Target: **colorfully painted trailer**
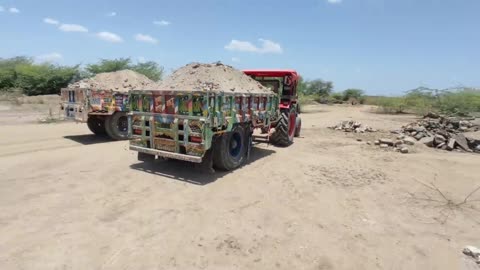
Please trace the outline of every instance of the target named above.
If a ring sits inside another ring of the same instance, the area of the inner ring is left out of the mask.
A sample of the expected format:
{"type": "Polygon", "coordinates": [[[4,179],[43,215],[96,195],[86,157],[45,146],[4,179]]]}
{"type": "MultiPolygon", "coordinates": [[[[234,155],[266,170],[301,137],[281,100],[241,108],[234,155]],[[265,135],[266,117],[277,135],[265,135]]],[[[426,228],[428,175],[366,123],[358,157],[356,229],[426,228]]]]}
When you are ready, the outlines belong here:
{"type": "Polygon", "coordinates": [[[80,88],[66,88],[61,90],[61,101],[60,108],[64,113],[65,119],[86,123],[91,131],[95,134],[100,135],[107,135],[113,139],[118,140],[123,140],[128,138],[127,116],[128,108],[128,93],[109,90],[90,89],[80,88]]]}
{"type": "Polygon", "coordinates": [[[301,123],[296,91],[299,75],[293,70],[250,70],[243,72],[273,91],[251,93],[238,91],[234,92],[230,91],[164,91],[160,90],[146,91],[130,91],[129,99],[128,130],[130,141],[130,149],[138,152],[138,159],[142,161],[153,161],[157,157],[170,158],[199,163],[205,162],[208,166],[212,166],[222,170],[231,170],[240,166],[248,159],[252,145],[253,129],[261,129],[274,145],[287,146],[293,142],[293,138],[300,135],[301,123]]]}
{"type": "Polygon", "coordinates": [[[273,93],[240,93],[189,91],[130,91],[130,111],[128,119],[129,123],[130,149],[138,152],[139,160],[153,160],[157,156],[178,159],[197,163],[201,163],[209,150],[212,150],[213,166],[225,170],[231,170],[241,165],[248,156],[252,142],[253,128],[262,128],[270,126],[271,122],[278,118],[278,97],[273,93]]]}

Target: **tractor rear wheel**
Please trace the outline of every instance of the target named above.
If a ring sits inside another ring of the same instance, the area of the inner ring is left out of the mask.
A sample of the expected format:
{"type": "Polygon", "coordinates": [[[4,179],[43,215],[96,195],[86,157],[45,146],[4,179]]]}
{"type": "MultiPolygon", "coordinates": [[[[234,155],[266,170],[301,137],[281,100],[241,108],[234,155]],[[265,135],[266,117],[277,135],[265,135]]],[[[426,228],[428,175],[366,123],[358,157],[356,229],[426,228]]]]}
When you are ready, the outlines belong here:
{"type": "Polygon", "coordinates": [[[296,114],[294,110],[288,111],[284,110],[281,112],[281,116],[275,127],[275,131],[273,133],[270,137],[271,143],[278,146],[288,146],[293,143],[294,133],[295,135],[296,121],[296,114]]]}
{"type": "Polygon", "coordinates": [[[127,116],[125,112],[117,112],[112,115],[107,117],[105,122],[106,132],[112,139],[117,140],[123,140],[128,139],[128,120],[127,116]]]}
{"type": "Polygon", "coordinates": [[[98,116],[89,116],[87,120],[87,125],[91,132],[95,134],[96,135],[105,135],[106,131],[105,126],[105,119],[97,117],[98,116]]]}
{"type": "Polygon", "coordinates": [[[221,170],[227,171],[232,170],[242,165],[246,159],[246,155],[248,147],[245,137],[246,135],[244,128],[237,126],[231,130],[233,131],[224,134],[216,138],[215,142],[213,149],[213,165],[217,168],[221,170]]]}

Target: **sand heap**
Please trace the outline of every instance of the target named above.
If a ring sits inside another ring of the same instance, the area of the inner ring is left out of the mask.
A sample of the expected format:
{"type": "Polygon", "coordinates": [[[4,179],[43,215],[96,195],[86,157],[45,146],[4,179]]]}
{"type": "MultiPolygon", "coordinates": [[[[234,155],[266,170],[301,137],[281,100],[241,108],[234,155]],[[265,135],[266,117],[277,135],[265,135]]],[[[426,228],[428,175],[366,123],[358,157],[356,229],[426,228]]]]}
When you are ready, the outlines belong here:
{"type": "Polygon", "coordinates": [[[155,89],[155,82],[151,80],[147,77],[141,74],[131,70],[123,70],[115,72],[100,73],[95,76],[91,78],[84,79],[69,85],[68,88],[85,88],[107,90],[112,90],[116,91],[125,92],[129,90],[150,90],[155,89]]]}
{"type": "Polygon", "coordinates": [[[245,74],[241,71],[233,68],[233,67],[218,62],[210,64],[191,63],[175,71],[168,77],[164,80],[158,83],[156,89],[161,90],[186,90],[203,91],[223,92],[270,93],[270,89],[263,86],[258,82],[245,74]]]}

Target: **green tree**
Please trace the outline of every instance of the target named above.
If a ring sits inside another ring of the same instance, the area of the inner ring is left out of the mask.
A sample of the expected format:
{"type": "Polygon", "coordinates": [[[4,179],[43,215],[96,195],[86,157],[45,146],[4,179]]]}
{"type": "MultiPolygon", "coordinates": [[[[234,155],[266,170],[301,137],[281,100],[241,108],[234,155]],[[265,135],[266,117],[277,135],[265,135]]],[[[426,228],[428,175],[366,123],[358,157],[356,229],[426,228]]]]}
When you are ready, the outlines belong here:
{"type": "Polygon", "coordinates": [[[348,89],[343,92],[343,100],[346,101],[353,99],[360,101],[364,95],[364,91],[360,89],[348,89]]]}
{"type": "Polygon", "coordinates": [[[143,63],[139,63],[136,65],[131,67],[131,69],[139,73],[144,75],[150,79],[154,81],[158,81],[161,80],[164,70],[158,63],[151,61],[150,61],[143,63]]]}
{"type": "Polygon", "coordinates": [[[70,67],[62,66],[58,66],[44,63],[46,64],[22,64],[15,67],[16,78],[15,83],[15,87],[23,89],[24,94],[29,95],[54,94],[58,94],[61,88],[66,87],[78,73],[78,66],[70,67]]]}
{"type": "Polygon", "coordinates": [[[130,69],[131,67],[131,59],[129,58],[120,58],[111,60],[107,59],[102,59],[96,64],[90,64],[86,66],[86,71],[94,75],[101,73],[118,71],[123,70],[130,69]]]}
{"type": "Polygon", "coordinates": [[[306,82],[305,93],[305,94],[310,95],[317,95],[321,97],[325,97],[329,96],[333,89],[333,83],[329,81],[325,81],[320,79],[310,81],[306,82]]]}
{"type": "Polygon", "coordinates": [[[22,56],[6,59],[0,59],[0,90],[7,90],[15,87],[15,83],[17,78],[17,75],[15,71],[16,66],[21,65],[32,65],[34,61],[30,58],[22,56]]]}

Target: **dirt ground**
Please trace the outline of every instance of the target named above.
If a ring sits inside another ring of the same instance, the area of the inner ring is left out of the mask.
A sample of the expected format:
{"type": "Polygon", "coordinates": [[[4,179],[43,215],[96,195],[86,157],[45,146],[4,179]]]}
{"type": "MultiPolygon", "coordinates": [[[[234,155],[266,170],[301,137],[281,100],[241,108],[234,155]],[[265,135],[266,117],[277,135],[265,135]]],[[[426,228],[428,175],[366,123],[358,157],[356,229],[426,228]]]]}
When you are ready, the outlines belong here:
{"type": "Polygon", "coordinates": [[[342,120],[354,119],[386,132],[412,120],[413,116],[394,116],[369,113],[369,107],[310,106],[304,115],[302,136],[289,148],[279,148],[261,143],[255,146],[251,163],[230,173],[207,174],[188,163],[176,161],[161,161],[148,165],[137,161],[135,152],[129,151],[127,142],[111,142],[91,135],[85,124],[65,123],[12,125],[0,112],[0,269],[317,269],[480,269],[461,253],[465,245],[480,246],[480,191],[473,195],[463,204],[458,204],[480,184],[480,155],[433,150],[417,144],[409,154],[402,154],[367,145],[364,141],[388,135],[388,132],[363,135],[346,134],[325,128],[342,120]],[[422,185],[433,182],[446,199],[437,191],[422,185]]]}

